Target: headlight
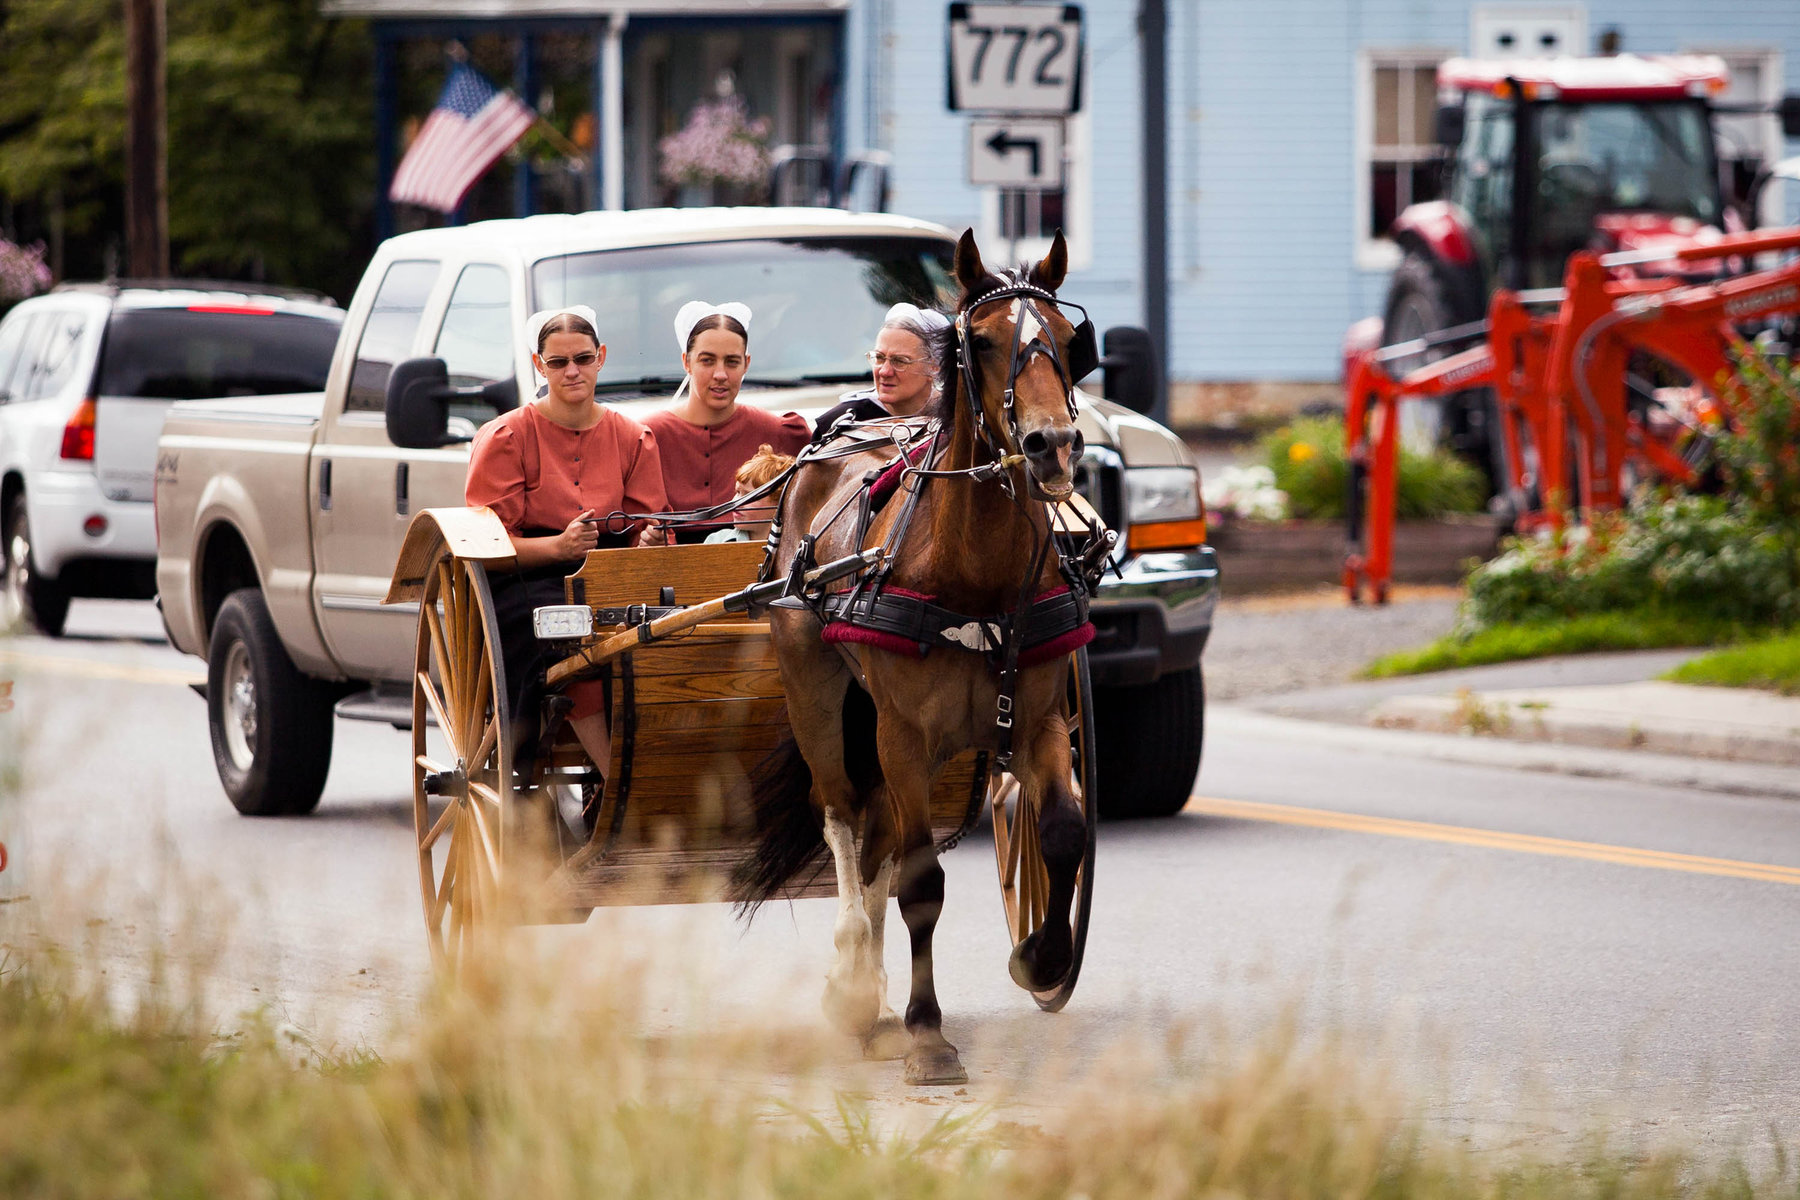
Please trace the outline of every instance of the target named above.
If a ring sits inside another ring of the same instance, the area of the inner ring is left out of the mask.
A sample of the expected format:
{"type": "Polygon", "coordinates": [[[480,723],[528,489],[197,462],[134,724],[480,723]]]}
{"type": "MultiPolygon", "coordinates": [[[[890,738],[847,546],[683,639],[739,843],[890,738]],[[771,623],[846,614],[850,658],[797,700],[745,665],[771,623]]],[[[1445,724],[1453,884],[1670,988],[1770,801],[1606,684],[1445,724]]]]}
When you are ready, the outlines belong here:
{"type": "Polygon", "coordinates": [[[1183,467],[1128,468],[1124,473],[1126,509],[1130,523],[1127,538],[1127,551],[1133,554],[1196,547],[1206,543],[1207,532],[1201,499],[1197,469],[1183,467]]]}
{"type": "Polygon", "coordinates": [[[1183,467],[1156,467],[1152,468],[1129,468],[1124,473],[1127,513],[1130,524],[1196,519],[1201,516],[1198,474],[1194,469],[1183,467]]]}

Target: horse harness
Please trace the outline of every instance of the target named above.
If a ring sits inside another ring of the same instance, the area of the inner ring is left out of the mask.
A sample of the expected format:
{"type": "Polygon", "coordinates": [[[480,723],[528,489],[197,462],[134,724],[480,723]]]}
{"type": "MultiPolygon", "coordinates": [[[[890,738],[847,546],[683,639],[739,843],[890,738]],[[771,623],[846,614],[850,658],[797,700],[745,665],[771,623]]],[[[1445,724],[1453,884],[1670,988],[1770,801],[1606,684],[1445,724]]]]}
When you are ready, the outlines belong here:
{"type": "MultiPolygon", "coordinates": [[[[994,768],[1007,770],[1013,755],[1013,720],[1018,671],[1085,645],[1095,635],[1088,614],[1090,598],[1118,536],[1090,521],[1085,543],[1058,531],[1056,513],[1045,503],[1045,530],[1014,606],[1003,613],[967,614],[936,604],[935,598],[890,585],[890,577],[917,510],[924,483],[934,478],[963,477],[972,481],[995,480],[1022,511],[1027,501],[1016,493],[1010,469],[1024,462],[1014,405],[1016,381],[1034,355],[1046,355],[1061,382],[1071,419],[1077,414],[1073,383],[1096,365],[1093,329],[1083,309],[1066,365],[1050,340],[1038,303],[1060,304],[1053,293],[1010,271],[1002,284],[970,301],[958,315],[953,330],[957,373],[972,416],[978,455],[985,451],[988,461],[957,471],[935,466],[949,447],[943,423],[934,420],[911,444],[900,442],[900,456],[885,468],[866,472],[862,486],[803,538],[788,574],[794,586],[778,606],[808,608],[821,622],[827,642],[864,644],[921,658],[937,647],[983,653],[999,677],[996,700],[994,768]],[[807,589],[800,580],[815,565],[813,549],[818,537],[855,508],[855,545],[862,545],[871,523],[898,491],[903,505],[879,563],[857,576],[847,588],[807,589]],[[1006,429],[998,439],[983,410],[977,366],[971,344],[971,316],[984,305],[1008,300],[1018,303],[1003,401],[1006,429]],[[1063,586],[1035,593],[1053,551],[1063,586]]],[[[781,531],[778,507],[759,581],[771,578],[781,531]]],[[[813,457],[808,452],[832,445],[829,438],[802,451],[794,469],[813,457]]],[[[978,792],[986,782],[984,762],[976,770],[978,792]]],[[[857,426],[841,420],[831,437],[857,426]]]]}

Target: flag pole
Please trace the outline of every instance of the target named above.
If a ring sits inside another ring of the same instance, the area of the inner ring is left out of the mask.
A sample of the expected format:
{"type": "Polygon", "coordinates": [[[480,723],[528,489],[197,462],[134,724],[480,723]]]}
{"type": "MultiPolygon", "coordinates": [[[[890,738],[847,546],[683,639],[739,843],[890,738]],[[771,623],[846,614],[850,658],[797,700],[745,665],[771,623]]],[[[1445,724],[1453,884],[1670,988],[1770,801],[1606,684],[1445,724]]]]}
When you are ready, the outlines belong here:
{"type": "Polygon", "coordinates": [[[565,135],[541,115],[537,115],[533,128],[543,134],[553,147],[568,157],[580,160],[585,163],[587,159],[586,154],[565,135]]]}

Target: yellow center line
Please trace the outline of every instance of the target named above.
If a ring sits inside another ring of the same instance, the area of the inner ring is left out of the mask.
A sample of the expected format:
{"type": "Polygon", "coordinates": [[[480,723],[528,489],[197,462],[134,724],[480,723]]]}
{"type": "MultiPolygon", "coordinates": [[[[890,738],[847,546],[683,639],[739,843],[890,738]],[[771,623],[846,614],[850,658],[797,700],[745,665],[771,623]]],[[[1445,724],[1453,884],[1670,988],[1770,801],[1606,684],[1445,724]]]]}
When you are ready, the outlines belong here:
{"type": "Polygon", "coordinates": [[[1184,810],[1224,817],[1470,846],[1623,865],[1729,877],[1800,886],[1800,868],[1497,831],[1294,806],[1196,796],[1191,797],[1184,810]]]}
{"type": "Polygon", "coordinates": [[[29,673],[58,675],[154,684],[168,684],[182,686],[203,681],[198,671],[130,665],[69,657],[41,655],[11,650],[0,650],[0,667],[13,667],[29,673]]]}

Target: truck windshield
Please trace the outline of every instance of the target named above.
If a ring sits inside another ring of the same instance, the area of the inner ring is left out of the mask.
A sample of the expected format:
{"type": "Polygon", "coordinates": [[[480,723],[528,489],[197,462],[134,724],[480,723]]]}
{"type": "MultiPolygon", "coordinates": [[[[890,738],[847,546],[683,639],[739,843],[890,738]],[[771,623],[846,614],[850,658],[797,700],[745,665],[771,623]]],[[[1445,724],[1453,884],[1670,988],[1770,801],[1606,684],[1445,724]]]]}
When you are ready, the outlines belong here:
{"type": "Polygon", "coordinates": [[[849,382],[869,376],[864,355],[873,345],[886,310],[898,301],[947,309],[955,297],[950,270],[952,244],[933,237],[842,237],[751,240],[658,246],[563,256],[539,261],[532,271],[535,310],[585,303],[597,312],[608,355],[599,383],[608,392],[637,385],[649,392],[672,391],[683,372],[673,327],[675,312],[688,300],[741,301],[751,307],[749,383],[849,382]]]}
{"type": "Polygon", "coordinates": [[[1539,189],[1547,212],[1565,204],[1590,216],[1603,212],[1644,211],[1692,218],[1711,225],[1720,221],[1720,201],[1709,126],[1701,104],[1679,101],[1659,103],[1631,102],[1561,103],[1545,105],[1538,110],[1539,189]]]}
{"type": "Polygon", "coordinates": [[[312,315],[251,310],[228,311],[222,306],[194,307],[116,311],[107,328],[95,389],[104,396],[177,399],[279,394],[323,390],[343,318],[339,313],[312,315]]]}

